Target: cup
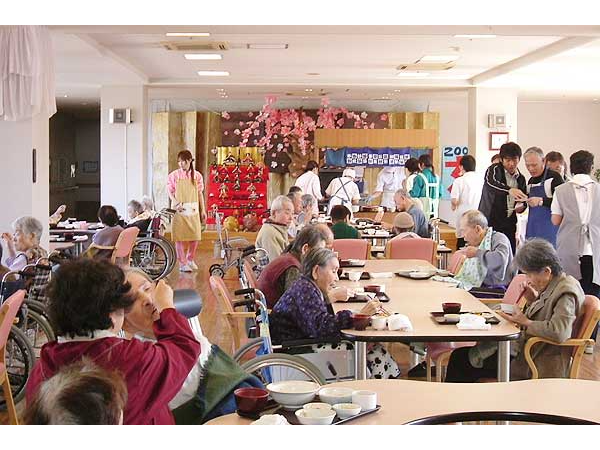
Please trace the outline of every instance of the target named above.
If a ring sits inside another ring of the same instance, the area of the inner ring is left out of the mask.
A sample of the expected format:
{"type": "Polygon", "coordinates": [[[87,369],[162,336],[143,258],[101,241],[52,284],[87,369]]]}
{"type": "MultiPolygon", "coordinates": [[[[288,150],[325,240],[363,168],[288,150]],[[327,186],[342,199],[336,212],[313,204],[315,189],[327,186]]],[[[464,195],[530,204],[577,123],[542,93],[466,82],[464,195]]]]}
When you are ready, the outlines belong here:
{"type": "Polygon", "coordinates": [[[383,330],[387,328],[387,317],[383,316],[373,316],[371,319],[371,323],[372,327],[376,330],[383,330]]]}
{"type": "Polygon", "coordinates": [[[362,275],[362,272],[360,271],[351,271],[349,272],[348,273],[348,277],[350,281],[357,282],[359,281],[362,275]]]}
{"type": "Polygon", "coordinates": [[[456,314],[460,313],[461,308],[461,304],[460,303],[452,302],[445,302],[447,303],[442,303],[442,309],[445,314],[456,314]]]}
{"type": "Polygon", "coordinates": [[[381,292],[381,285],[377,285],[373,284],[374,285],[368,285],[364,286],[365,293],[366,292],[378,293],[381,292]]]}
{"type": "Polygon", "coordinates": [[[376,408],[377,404],[377,393],[372,391],[362,390],[354,391],[352,395],[352,403],[360,405],[362,410],[371,410],[376,408]]]}
{"type": "Polygon", "coordinates": [[[369,325],[370,321],[370,317],[369,315],[357,313],[358,314],[353,314],[352,318],[353,324],[353,328],[360,331],[365,330],[368,325],[369,325]]]}

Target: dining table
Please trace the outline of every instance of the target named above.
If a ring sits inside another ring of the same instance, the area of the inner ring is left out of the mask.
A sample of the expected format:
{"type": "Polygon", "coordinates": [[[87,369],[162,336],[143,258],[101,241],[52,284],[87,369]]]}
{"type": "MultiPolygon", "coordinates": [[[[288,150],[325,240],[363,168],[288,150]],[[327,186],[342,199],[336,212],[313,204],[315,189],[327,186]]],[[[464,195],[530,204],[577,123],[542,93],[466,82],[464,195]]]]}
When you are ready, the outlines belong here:
{"type": "MultiPolygon", "coordinates": [[[[498,346],[498,361],[497,380],[503,383],[510,380],[510,341],[519,339],[520,329],[514,324],[504,319],[467,291],[456,287],[452,284],[431,279],[412,279],[399,276],[395,273],[412,271],[437,273],[438,269],[428,262],[421,260],[384,259],[382,260],[366,260],[363,268],[356,267],[344,268],[343,271],[359,271],[369,273],[371,279],[355,281],[339,280],[339,285],[351,289],[362,288],[366,285],[375,284],[383,285],[390,302],[381,303],[387,312],[394,314],[398,313],[407,316],[411,323],[413,330],[405,331],[375,330],[368,326],[366,330],[346,329],[341,331],[343,338],[354,342],[356,379],[366,379],[367,375],[366,356],[368,343],[383,342],[399,342],[407,344],[414,342],[448,342],[495,341],[498,346]],[[462,330],[453,324],[439,324],[431,313],[441,313],[444,302],[456,302],[461,304],[461,312],[485,313],[498,319],[498,323],[493,325],[487,330],[462,330]]],[[[348,309],[359,310],[365,303],[338,302],[332,304],[335,312],[348,309]]]]}

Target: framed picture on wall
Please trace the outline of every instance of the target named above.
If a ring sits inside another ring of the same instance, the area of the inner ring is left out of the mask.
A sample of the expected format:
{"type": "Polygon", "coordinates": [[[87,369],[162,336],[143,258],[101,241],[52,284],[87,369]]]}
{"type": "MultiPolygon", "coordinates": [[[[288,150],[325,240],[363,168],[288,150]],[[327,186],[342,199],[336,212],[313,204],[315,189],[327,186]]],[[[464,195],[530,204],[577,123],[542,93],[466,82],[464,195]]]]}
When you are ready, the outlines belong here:
{"type": "Polygon", "coordinates": [[[83,164],[83,172],[86,173],[97,173],[98,171],[98,161],[84,161],[83,164]]]}
{"type": "Polygon", "coordinates": [[[509,132],[489,132],[489,151],[498,151],[503,144],[509,142],[509,132]]]}

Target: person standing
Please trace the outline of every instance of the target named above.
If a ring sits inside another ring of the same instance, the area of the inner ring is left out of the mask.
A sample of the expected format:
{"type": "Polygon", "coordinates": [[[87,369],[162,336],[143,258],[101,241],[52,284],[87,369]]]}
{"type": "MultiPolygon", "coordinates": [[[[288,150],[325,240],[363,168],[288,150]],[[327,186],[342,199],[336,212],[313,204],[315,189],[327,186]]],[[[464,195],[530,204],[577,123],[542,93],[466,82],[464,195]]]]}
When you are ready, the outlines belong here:
{"type": "Polygon", "coordinates": [[[360,199],[360,194],[359,189],[354,180],[356,175],[355,170],[351,168],[347,168],[343,172],[341,177],[334,178],[327,187],[326,193],[330,198],[327,211],[327,215],[330,215],[333,207],[337,205],[344,205],[350,212],[350,217],[352,217],[352,205],[357,204],[360,199]]]}
{"type": "Polygon", "coordinates": [[[547,168],[544,164],[544,155],[542,150],[537,147],[531,147],[524,153],[525,164],[527,169],[531,175],[527,185],[529,213],[528,217],[525,238],[529,239],[537,237],[545,239],[556,247],[556,235],[558,231],[558,227],[553,224],[551,220],[551,206],[554,193],[556,188],[564,183],[560,174],[547,168]]]}
{"type": "Polygon", "coordinates": [[[202,176],[194,167],[193,163],[194,159],[190,151],[184,150],[179,152],[177,157],[179,169],[169,173],[167,188],[173,207],[177,212],[172,219],[172,238],[175,244],[181,272],[191,272],[199,268],[194,261],[196,249],[201,238],[201,221],[206,222],[206,210],[203,195],[204,185],[202,176]]]}
{"type": "Polygon", "coordinates": [[[301,188],[303,193],[312,195],[316,201],[313,207],[313,212],[318,215],[319,211],[318,205],[318,201],[322,200],[323,196],[321,192],[321,187],[320,180],[318,175],[319,171],[319,167],[317,162],[311,159],[307,164],[304,174],[297,178],[295,185],[301,188]]]}
{"type": "Polygon", "coordinates": [[[557,251],[566,273],[579,280],[585,293],[591,295],[600,296],[600,263],[593,251],[600,247],[600,207],[598,203],[598,197],[600,185],[592,179],[590,175],[594,160],[594,156],[589,152],[582,150],[571,155],[570,160],[571,172],[573,176],[571,180],[556,188],[551,206],[552,222],[559,227],[557,237],[557,251]]]}
{"type": "Polygon", "coordinates": [[[439,198],[441,197],[440,184],[440,179],[435,174],[430,154],[424,154],[419,157],[419,166],[421,170],[420,176],[425,178],[425,198],[423,202],[424,210],[428,219],[431,216],[436,217],[438,216],[439,204],[439,198]]]}
{"type": "Polygon", "coordinates": [[[546,167],[549,169],[559,173],[564,181],[569,181],[569,178],[567,174],[568,170],[567,165],[562,154],[556,151],[551,151],[546,155],[545,159],[546,167]]]}
{"type": "Polygon", "coordinates": [[[381,170],[377,177],[377,184],[375,190],[368,199],[368,203],[381,195],[382,197],[380,204],[380,206],[384,207],[391,211],[394,211],[396,206],[394,200],[395,192],[402,187],[402,182],[404,178],[404,169],[401,167],[395,167],[389,166],[381,170]]]}
{"type": "Polygon", "coordinates": [[[464,238],[463,231],[459,225],[461,218],[466,211],[478,209],[483,185],[483,178],[475,172],[476,168],[476,161],[474,157],[470,155],[462,157],[459,164],[460,168],[460,176],[453,182],[451,192],[451,209],[455,212],[456,222],[457,249],[461,249],[466,243],[464,238]]]}
{"type": "Polygon", "coordinates": [[[486,171],[479,209],[486,217],[490,226],[495,230],[503,233],[508,237],[514,254],[516,247],[516,228],[517,220],[516,213],[522,212],[525,208],[523,202],[527,201],[526,188],[526,180],[517,167],[523,152],[519,145],[513,142],[509,142],[502,145],[500,149],[500,163],[493,164],[486,171]]]}

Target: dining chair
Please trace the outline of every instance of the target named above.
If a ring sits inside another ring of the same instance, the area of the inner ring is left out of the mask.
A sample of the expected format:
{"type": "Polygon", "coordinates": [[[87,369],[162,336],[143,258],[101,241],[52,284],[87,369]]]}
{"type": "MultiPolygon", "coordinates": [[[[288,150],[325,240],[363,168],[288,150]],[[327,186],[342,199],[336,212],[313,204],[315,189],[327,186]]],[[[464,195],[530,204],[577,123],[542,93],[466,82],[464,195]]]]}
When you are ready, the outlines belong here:
{"type": "Polygon", "coordinates": [[[465,253],[459,250],[454,253],[451,258],[449,263],[448,270],[449,272],[453,274],[457,274],[458,272],[462,267],[466,259],[466,257],[465,253]]]}
{"type": "Polygon", "coordinates": [[[111,262],[116,264],[118,259],[124,259],[124,265],[129,265],[131,254],[136,242],[137,237],[139,233],[139,228],[135,227],[131,227],[125,229],[120,233],[111,256],[111,262]]]}
{"type": "Polygon", "coordinates": [[[9,424],[18,425],[18,418],[12,394],[9,377],[6,366],[6,347],[10,331],[18,311],[24,301],[26,292],[25,290],[19,290],[13,294],[4,302],[0,308],[0,385],[1,383],[8,414],[9,424]]]}
{"type": "Polygon", "coordinates": [[[389,259],[411,259],[424,260],[429,262],[433,265],[437,267],[437,244],[433,239],[421,238],[406,238],[398,239],[394,238],[394,239],[389,240],[385,248],[385,257],[389,259]]]}
{"type": "Polygon", "coordinates": [[[371,245],[367,240],[361,239],[335,239],[333,242],[333,250],[338,253],[338,259],[342,260],[353,259],[365,260],[369,259],[371,245]]]}

